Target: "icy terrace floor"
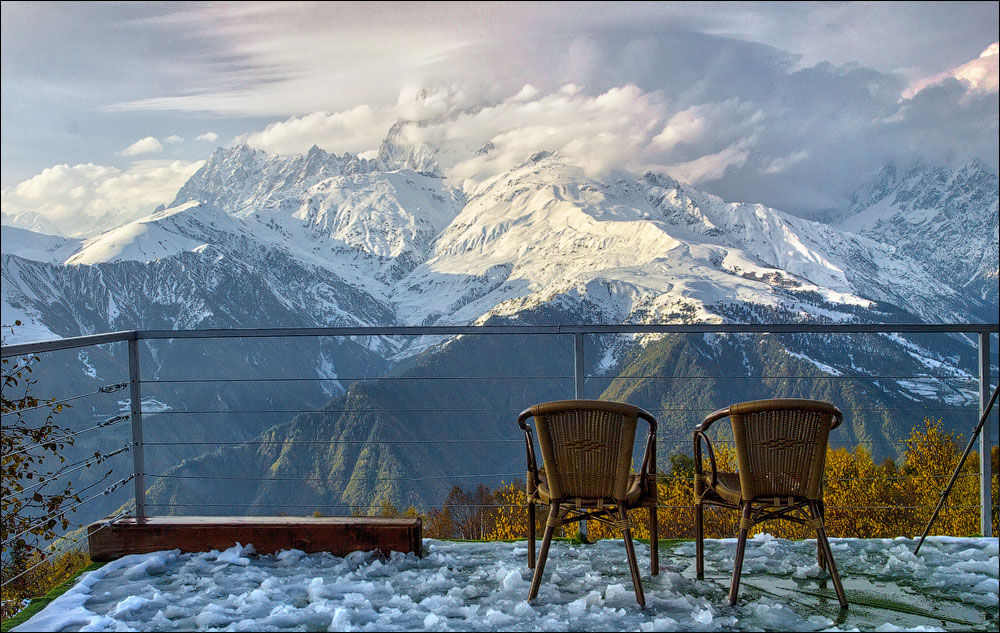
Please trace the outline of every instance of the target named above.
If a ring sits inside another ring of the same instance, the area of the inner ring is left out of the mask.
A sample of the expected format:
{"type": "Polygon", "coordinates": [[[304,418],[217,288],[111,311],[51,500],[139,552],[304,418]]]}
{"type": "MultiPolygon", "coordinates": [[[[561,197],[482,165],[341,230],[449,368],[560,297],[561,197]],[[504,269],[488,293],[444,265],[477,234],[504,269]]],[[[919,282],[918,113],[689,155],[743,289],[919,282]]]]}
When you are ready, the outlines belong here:
{"type": "Polygon", "coordinates": [[[694,579],[694,542],[677,543],[661,550],[661,574],[653,580],[648,575],[648,546],[637,545],[648,607],[640,611],[635,602],[621,541],[602,541],[590,546],[554,542],[539,597],[533,606],[525,602],[530,580],[524,543],[466,543],[426,540],[424,557],[396,554],[386,561],[360,551],[345,557],[289,551],[270,556],[255,556],[250,547],[235,547],[220,553],[180,554],[175,551],[125,557],[83,577],[76,586],[16,630],[226,630],[333,630],[610,630],[797,630],[867,631],[998,630],[998,539],[930,538],[917,558],[912,555],[913,539],[875,540],[834,539],[832,545],[852,607],[841,613],[831,586],[815,563],[815,541],[785,541],[761,534],[749,543],[738,606],[727,606],[727,588],[735,551],[735,539],[707,541],[706,581],[694,579]]]}

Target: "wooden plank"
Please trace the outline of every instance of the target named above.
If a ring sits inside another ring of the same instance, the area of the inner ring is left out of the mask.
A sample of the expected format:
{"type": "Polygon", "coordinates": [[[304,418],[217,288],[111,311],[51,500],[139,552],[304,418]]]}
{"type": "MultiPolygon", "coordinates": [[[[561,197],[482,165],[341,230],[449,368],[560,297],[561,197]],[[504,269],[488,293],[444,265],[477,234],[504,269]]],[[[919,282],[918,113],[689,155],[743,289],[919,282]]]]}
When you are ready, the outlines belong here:
{"type": "Polygon", "coordinates": [[[310,553],[323,551],[343,556],[351,552],[378,550],[383,557],[394,551],[422,554],[422,524],[419,518],[338,517],[149,517],[145,519],[125,518],[106,526],[102,520],[87,527],[91,558],[96,561],[109,561],[126,555],[176,549],[186,552],[220,551],[237,544],[252,544],[258,553],[268,554],[287,549],[298,549],[310,553]]]}

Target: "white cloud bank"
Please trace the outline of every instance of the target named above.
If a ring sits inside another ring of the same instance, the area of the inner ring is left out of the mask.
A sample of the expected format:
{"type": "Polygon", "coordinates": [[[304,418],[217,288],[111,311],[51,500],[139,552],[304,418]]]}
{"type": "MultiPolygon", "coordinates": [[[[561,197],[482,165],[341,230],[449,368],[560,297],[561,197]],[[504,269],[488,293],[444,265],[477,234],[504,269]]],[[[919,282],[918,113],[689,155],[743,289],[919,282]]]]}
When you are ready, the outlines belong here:
{"type": "Polygon", "coordinates": [[[459,186],[472,187],[483,180],[514,167],[530,155],[541,150],[556,151],[597,178],[615,169],[640,173],[647,169],[663,169],[694,181],[721,177],[729,165],[744,163],[752,138],[752,127],[760,114],[737,100],[689,107],[676,114],[662,92],[646,92],[631,83],[596,95],[585,94],[579,86],[570,84],[548,95],[527,84],[507,99],[488,105],[476,105],[474,99],[457,87],[402,92],[395,108],[373,108],[365,105],[339,113],[318,112],[276,123],[246,138],[249,145],[275,153],[305,153],[313,144],[334,152],[371,153],[379,147],[393,123],[401,121],[392,140],[403,152],[413,151],[432,156],[433,164],[459,186]]]}
{"type": "Polygon", "coordinates": [[[954,78],[966,85],[971,92],[983,93],[996,92],[1000,86],[1000,43],[993,43],[982,52],[978,58],[956,67],[929,77],[923,78],[915,82],[903,92],[903,97],[910,100],[919,92],[930,86],[939,84],[947,79],[954,78]]]}
{"type": "Polygon", "coordinates": [[[373,108],[367,105],[362,105],[347,111],[334,113],[316,112],[300,117],[292,117],[285,121],[272,124],[262,131],[249,135],[246,140],[249,145],[272,153],[283,154],[303,153],[315,144],[330,151],[360,153],[377,147],[396,118],[396,112],[391,108],[373,108]]]}
{"type": "Polygon", "coordinates": [[[163,145],[159,140],[151,136],[147,136],[135,142],[121,152],[123,156],[133,156],[151,153],[160,153],[163,149],[163,145]]]}
{"type": "Polygon", "coordinates": [[[196,137],[196,140],[200,141],[209,142],[215,142],[218,138],[218,134],[210,131],[196,137]]]}
{"type": "MultiPolygon", "coordinates": [[[[535,151],[554,150],[598,178],[618,169],[636,174],[648,169],[665,172],[732,200],[766,203],[785,210],[831,208],[842,205],[859,182],[889,162],[981,159],[997,169],[997,48],[994,44],[978,58],[957,67],[901,100],[906,85],[896,77],[868,69],[821,66],[792,71],[773,64],[769,56],[741,55],[742,66],[711,66],[719,74],[699,84],[690,77],[677,77],[678,87],[697,86],[697,90],[646,89],[634,82],[596,90],[571,82],[555,88],[521,85],[492,100],[454,83],[438,89],[404,89],[393,106],[362,105],[338,112],[319,111],[277,122],[244,137],[250,144],[274,153],[302,153],[314,144],[337,153],[348,151],[373,156],[393,123],[397,156],[416,155],[435,165],[455,185],[467,188],[516,166],[535,151]]],[[[124,170],[91,164],[54,166],[2,192],[2,208],[8,215],[30,210],[55,223],[65,235],[88,234],[116,219],[134,219],[171,200],[180,186],[198,169],[202,162],[142,161],[124,170]]],[[[134,155],[163,145],[149,136],[129,148],[134,155]]],[[[196,140],[217,141],[217,134],[208,131],[196,140]]]]}
{"type": "Polygon", "coordinates": [[[180,187],[204,162],[147,160],[136,162],[126,170],[93,164],[57,165],[46,169],[37,175],[14,186],[2,189],[0,203],[4,214],[13,215],[26,211],[35,212],[50,222],[63,235],[76,237],[89,235],[151,213],[156,206],[170,202],[180,187]]]}
{"type": "MultiPolygon", "coordinates": [[[[506,97],[487,102],[458,86],[402,91],[395,107],[360,106],[343,112],[319,112],[292,118],[245,137],[250,145],[275,153],[304,153],[314,144],[334,153],[349,151],[374,157],[389,127],[398,120],[387,148],[397,160],[417,159],[416,168],[440,170],[454,185],[469,190],[483,180],[513,168],[536,151],[555,151],[597,178],[619,169],[636,174],[649,170],[663,172],[734,200],[764,202],[787,210],[829,208],[844,204],[858,183],[889,162],[906,163],[915,157],[934,162],[962,162],[976,157],[996,167],[996,82],[980,72],[978,82],[949,80],[901,102],[902,83],[871,70],[820,67],[773,75],[768,90],[742,97],[730,93],[704,94],[698,104],[664,90],[649,91],[630,83],[594,94],[573,83],[547,92],[527,84],[506,97]]],[[[997,59],[992,46],[981,58],[959,68],[974,68],[997,59]]]]}

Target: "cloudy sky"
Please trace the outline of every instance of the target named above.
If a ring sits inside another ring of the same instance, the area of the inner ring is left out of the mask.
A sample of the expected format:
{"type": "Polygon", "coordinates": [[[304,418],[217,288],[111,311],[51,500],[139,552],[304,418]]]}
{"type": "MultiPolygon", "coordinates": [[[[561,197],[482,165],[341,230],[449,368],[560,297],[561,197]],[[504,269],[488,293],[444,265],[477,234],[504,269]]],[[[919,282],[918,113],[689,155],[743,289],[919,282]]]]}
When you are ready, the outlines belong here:
{"type": "Polygon", "coordinates": [[[82,232],[104,214],[142,214],[167,201],[215,147],[239,141],[276,153],[298,153],[315,144],[331,152],[373,152],[396,120],[417,121],[402,130],[403,139],[441,146],[442,167],[456,186],[470,186],[540,150],[557,150],[598,176],[613,171],[660,170],[731,200],[759,202],[795,212],[844,206],[854,188],[889,161],[904,166],[916,160],[957,165],[976,158],[998,168],[998,3],[710,3],[626,4],[514,3],[352,4],[42,3],[2,3],[2,166],[3,213],[37,212],[63,232],[82,232]],[[488,140],[497,148],[486,157],[472,154],[488,140]]]}

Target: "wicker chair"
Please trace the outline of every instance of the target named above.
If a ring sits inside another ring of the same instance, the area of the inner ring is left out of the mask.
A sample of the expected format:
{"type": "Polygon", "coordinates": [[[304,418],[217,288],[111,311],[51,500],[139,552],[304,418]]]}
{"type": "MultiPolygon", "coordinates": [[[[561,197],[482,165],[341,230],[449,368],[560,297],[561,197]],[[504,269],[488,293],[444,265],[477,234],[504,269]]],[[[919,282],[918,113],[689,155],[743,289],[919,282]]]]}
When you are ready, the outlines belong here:
{"type": "Polygon", "coordinates": [[[657,499],[655,450],[656,446],[656,421],[649,413],[631,405],[614,402],[583,400],[570,400],[536,404],[519,415],[518,424],[525,433],[528,465],[527,479],[529,566],[534,572],[528,600],[533,600],[537,595],[554,529],[568,523],[591,519],[613,525],[623,532],[631,575],[638,604],[643,607],[645,603],[627,511],[642,506],[649,509],[651,575],[658,575],[657,499]],[[641,468],[638,474],[631,474],[631,458],[638,418],[645,420],[649,426],[641,468]],[[536,567],[535,560],[535,504],[550,507],[536,567]],[[544,464],[544,472],[536,463],[532,432],[526,421],[533,416],[544,464]]]}
{"type": "Polygon", "coordinates": [[[741,512],[737,550],[729,597],[730,605],[736,604],[748,532],[756,524],[773,519],[781,519],[807,525],[816,530],[819,565],[828,567],[841,608],[847,608],[848,604],[826,535],[822,497],[822,480],[829,432],[842,422],[842,413],[833,405],[825,402],[800,399],[772,399],[733,404],[706,417],[694,432],[696,528],[696,572],[699,579],[704,577],[703,511],[705,505],[734,509],[741,512]],[[713,422],[726,417],[730,418],[736,446],[738,473],[718,472],[711,443],[706,433],[713,422]],[[706,447],[711,473],[703,473],[702,442],[706,447]]]}

